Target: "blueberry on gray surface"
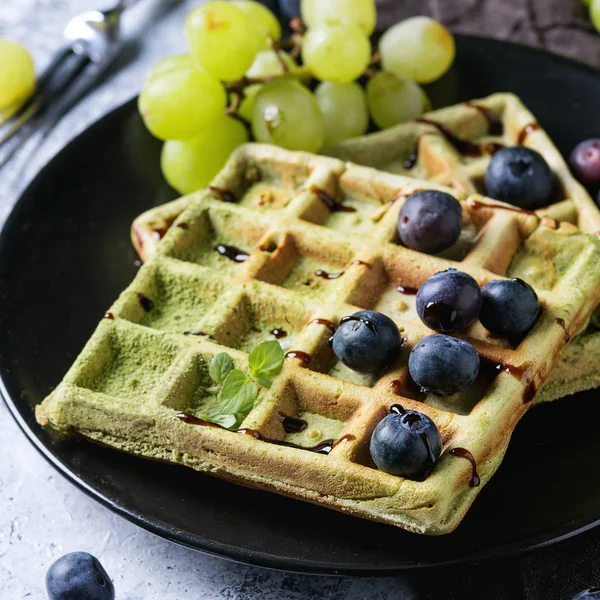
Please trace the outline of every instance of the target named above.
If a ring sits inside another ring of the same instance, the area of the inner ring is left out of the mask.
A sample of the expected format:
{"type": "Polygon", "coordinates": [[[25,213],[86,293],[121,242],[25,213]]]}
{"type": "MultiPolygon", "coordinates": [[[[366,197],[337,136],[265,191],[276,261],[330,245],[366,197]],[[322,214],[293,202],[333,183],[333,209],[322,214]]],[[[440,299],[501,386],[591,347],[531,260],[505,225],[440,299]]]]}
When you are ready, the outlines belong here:
{"type": "Polygon", "coordinates": [[[594,587],[587,590],[581,592],[574,596],[572,600],[600,600],[600,587],[594,587]]]}
{"type": "Polygon", "coordinates": [[[396,325],[389,317],[376,311],[364,310],[342,319],[333,337],[333,350],[339,360],[353,370],[369,373],[377,373],[390,365],[399,354],[403,341],[396,325]]]}
{"type": "Polygon", "coordinates": [[[442,442],[438,428],[430,418],[422,413],[411,410],[404,410],[400,405],[393,405],[391,413],[382,419],[376,427],[372,435],[370,443],[370,454],[377,467],[387,473],[414,480],[422,480],[428,476],[441,454],[442,442]]]}
{"type": "Polygon", "coordinates": [[[571,153],[569,161],[572,170],[575,176],[582,182],[589,185],[600,183],[600,138],[586,140],[578,144],[571,153]]]}
{"type": "Polygon", "coordinates": [[[466,328],[477,319],[481,305],[481,292],[477,281],[469,274],[453,269],[448,270],[437,273],[425,281],[418,290],[416,297],[416,310],[422,321],[430,328],[437,331],[448,332],[455,331],[466,328]]]}
{"type": "Polygon", "coordinates": [[[75,552],[64,555],[51,565],[46,576],[46,584],[49,600],[115,600],[115,592],[113,584],[98,559],[86,552],[75,552]]]}
{"type": "Polygon", "coordinates": [[[503,148],[495,154],[491,160],[485,175],[485,184],[488,196],[514,205],[527,210],[534,210],[551,203],[554,187],[554,176],[544,158],[535,150],[521,146],[503,148]]]}
{"type": "Polygon", "coordinates": [[[479,317],[483,326],[495,335],[517,342],[533,327],[540,313],[540,304],[536,293],[532,287],[521,279],[514,278],[510,280],[494,280],[485,285],[482,290],[482,304],[479,317]]]}
{"type": "Polygon", "coordinates": [[[439,252],[448,248],[458,240],[462,226],[462,212],[461,205],[452,195],[436,190],[423,190],[414,193],[406,200],[400,211],[398,219],[398,231],[401,242],[408,248],[430,254],[439,252]]]}
{"type": "Polygon", "coordinates": [[[474,347],[466,341],[441,334],[434,334],[420,339],[410,353],[408,365],[411,377],[424,391],[431,392],[441,395],[450,395],[464,390],[470,386],[478,376],[480,365],[480,358],[474,347]]]}

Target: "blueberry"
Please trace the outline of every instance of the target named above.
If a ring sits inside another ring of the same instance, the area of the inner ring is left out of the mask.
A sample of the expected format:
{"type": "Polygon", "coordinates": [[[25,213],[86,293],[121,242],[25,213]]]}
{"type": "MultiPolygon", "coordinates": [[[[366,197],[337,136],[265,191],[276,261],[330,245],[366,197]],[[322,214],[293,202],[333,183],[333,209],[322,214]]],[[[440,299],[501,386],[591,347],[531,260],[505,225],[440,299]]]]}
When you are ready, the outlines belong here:
{"type": "Polygon", "coordinates": [[[392,413],[383,418],[376,427],[372,435],[370,443],[370,454],[377,467],[387,473],[414,480],[422,480],[426,478],[441,455],[442,443],[440,434],[434,422],[427,416],[419,412],[411,410],[404,410],[400,405],[396,405],[391,408],[392,413]]]}
{"type": "Polygon", "coordinates": [[[572,171],[579,180],[588,185],[600,183],[600,138],[589,139],[582,142],[577,145],[572,152],[569,160],[572,171]]]}
{"type": "Polygon", "coordinates": [[[600,587],[594,587],[587,590],[581,592],[574,596],[572,600],[600,600],[600,587]]]}
{"type": "Polygon", "coordinates": [[[431,329],[446,332],[456,331],[468,327],[478,316],[481,305],[481,292],[478,284],[474,278],[468,274],[454,269],[449,269],[442,272],[437,273],[425,281],[419,289],[416,298],[416,306],[417,312],[422,321],[431,329]]]}
{"type": "Polygon", "coordinates": [[[462,212],[461,205],[452,195],[436,190],[423,190],[414,193],[406,200],[400,211],[398,219],[398,230],[400,239],[404,245],[411,249],[430,254],[439,252],[448,248],[458,240],[462,226],[462,212]]]}
{"type": "Polygon", "coordinates": [[[333,337],[333,350],[340,361],[353,370],[370,373],[376,373],[389,366],[397,357],[403,342],[396,324],[387,316],[379,312],[364,310],[342,319],[333,337]]]}
{"type": "Polygon", "coordinates": [[[551,203],[554,186],[554,176],[544,158],[537,151],[521,146],[503,148],[493,156],[485,175],[485,185],[489,196],[525,209],[534,210],[551,203]]]}
{"type": "Polygon", "coordinates": [[[462,391],[471,385],[478,376],[480,364],[479,355],[472,345],[463,340],[440,334],[434,334],[423,338],[414,346],[409,357],[409,371],[412,379],[426,391],[435,393],[439,395],[450,395],[462,391]]]}
{"type": "Polygon", "coordinates": [[[90,554],[85,552],[73,552],[63,556],[53,563],[46,574],[46,584],[49,600],[115,600],[115,595],[114,587],[106,572],[98,560],[90,554]]]}
{"type": "Polygon", "coordinates": [[[524,281],[515,278],[510,280],[494,280],[485,285],[482,290],[482,304],[479,317],[483,326],[495,335],[517,342],[531,329],[539,316],[540,306],[538,298],[533,288],[524,281]]]}

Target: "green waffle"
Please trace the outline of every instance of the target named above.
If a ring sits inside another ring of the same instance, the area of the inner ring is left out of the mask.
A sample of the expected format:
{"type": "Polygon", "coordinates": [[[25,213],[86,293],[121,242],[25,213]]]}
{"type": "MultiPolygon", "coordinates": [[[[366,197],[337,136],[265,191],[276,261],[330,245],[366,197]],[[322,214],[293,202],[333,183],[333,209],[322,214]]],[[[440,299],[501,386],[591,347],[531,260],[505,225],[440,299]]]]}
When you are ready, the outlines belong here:
{"type": "Polygon", "coordinates": [[[211,189],[186,197],[186,209],[168,229],[153,255],[108,312],[59,386],[37,409],[38,422],[136,454],[178,463],[224,478],[426,534],[452,532],[501,461],[513,429],[548,376],[566,342],[566,332],[573,334],[584,327],[600,297],[600,241],[571,227],[524,214],[494,209],[483,196],[452,193],[462,202],[464,225],[462,239],[446,258],[418,253],[396,244],[396,219],[403,201],[418,188],[448,189],[440,186],[320,156],[290,152],[271,146],[248,144],[235,152],[211,189]],[[415,314],[414,297],[397,290],[418,288],[426,278],[451,266],[472,274],[481,285],[505,275],[530,281],[544,306],[536,326],[516,348],[474,324],[463,334],[479,351],[484,364],[477,382],[466,391],[449,397],[422,394],[411,381],[407,367],[407,355],[420,338],[431,333],[415,314]],[[207,368],[218,352],[229,352],[237,368],[243,369],[250,349],[264,339],[274,339],[273,329],[286,330],[280,341],[288,355],[271,388],[260,388],[257,402],[237,432],[190,422],[216,403],[207,368]],[[428,414],[440,429],[444,452],[429,478],[421,482],[406,480],[375,469],[367,448],[373,429],[394,403],[428,414]],[[379,377],[356,374],[337,362],[328,341],[339,319],[365,307],[385,312],[397,323],[406,342],[396,363],[379,377]],[[304,433],[285,433],[281,415],[304,418],[309,425],[304,433]],[[219,245],[234,246],[249,256],[239,263],[214,250],[219,245]],[[477,478],[469,461],[451,453],[458,447],[467,449],[475,458],[477,478]],[[531,270],[529,257],[544,254],[544,272],[531,270]],[[327,438],[335,440],[323,454],[309,449],[327,438]],[[329,280],[316,271],[338,275],[329,280]],[[304,448],[284,446],[280,442],[292,442],[304,448]]]}

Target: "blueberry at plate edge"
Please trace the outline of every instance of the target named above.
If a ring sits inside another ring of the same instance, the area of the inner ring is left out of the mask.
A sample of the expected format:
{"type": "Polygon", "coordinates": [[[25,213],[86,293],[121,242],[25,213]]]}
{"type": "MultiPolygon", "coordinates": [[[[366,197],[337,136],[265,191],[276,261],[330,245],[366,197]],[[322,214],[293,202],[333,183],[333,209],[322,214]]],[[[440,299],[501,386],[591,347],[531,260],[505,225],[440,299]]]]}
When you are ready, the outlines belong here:
{"type": "Polygon", "coordinates": [[[392,405],[389,414],[378,423],[372,434],[369,447],[371,457],[378,469],[387,473],[413,480],[422,481],[428,476],[439,459],[442,449],[442,442],[440,433],[434,422],[426,415],[420,412],[412,410],[405,410],[401,405],[392,405]]]}

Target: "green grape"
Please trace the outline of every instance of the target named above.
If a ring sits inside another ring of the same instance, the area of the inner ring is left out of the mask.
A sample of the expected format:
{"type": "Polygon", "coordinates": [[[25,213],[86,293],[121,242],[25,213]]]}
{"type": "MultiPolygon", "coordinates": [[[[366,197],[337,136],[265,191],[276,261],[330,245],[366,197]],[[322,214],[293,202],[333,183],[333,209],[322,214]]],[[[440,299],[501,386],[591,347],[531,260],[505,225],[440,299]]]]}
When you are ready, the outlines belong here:
{"type": "Polygon", "coordinates": [[[199,5],[188,14],[185,26],[185,38],[191,54],[196,64],[220,80],[231,81],[242,77],[252,63],[257,52],[264,44],[264,36],[253,26],[250,17],[231,3],[221,0],[213,0],[199,5]]]}
{"type": "Polygon", "coordinates": [[[161,155],[161,167],[164,177],[170,185],[182,194],[190,193],[206,186],[223,167],[233,150],[248,140],[248,133],[244,125],[234,118],[223,115],[215,119],[195,138],[188,140],[169,140],[164,143],[161,155]]]}
{"type": "Polygon", "coordinates": [[[367,131],[369,119],[365,95],[361,86],[355,82],[341,83],[321,82],[315,90],[315,96],[324,119],[325,137],[324,146],[329,147],[345,139],[362,135],[367,131]]]}
{"type": "Polygon", "coordinates": [[[351,23],[360,27],[367,36],[370,36],[375,27],[376,19],[376,8],[373,0],[301,0],[301,14],[304,21],[310,28],[323,24],[329,25],[343,23],[351,23]]]}
{"type": "Polygon", "coordinates": [[[241,103],[238,109],[238,114],[243,118],[249,122],[252,122],[254,104],[257,93],[265,86],[262,84],[254,84],[249,86],[244,89],[244,98],[241,103]]]}
{"type": "Polygon", "coordinates": [[[13,112],[17,106],[28,98],[35,88],[35,68],[31,57],[27,50],[19,43],[6,39],[0,39],[0,109],[6,109],[6,112],[13,112]]]}
{"type": "Polygon", "coordinates": [[[276,52],[273,50],[263,50],[257,54],[252,64],[246,73],[247,77],[263,77],[283,74],[285,72],[280,60],[280,58],[287,67],[288,71],[292,71],[297,68],[297,64],[293,58],[287,53],[283,51],[276,52]]]}
{"type": "Polygon", "coordinates": [[[422,106],[422,111],[423,113],[428,112],[432,110],[432,106],[431,102],[424,89],[420,88],[420,89],[422,96],[423,105],[422,106]]]}
{"type": "Polygon", "coordinates": [[[591,2],[591,0],[582,0],[583,4],[588,7],[590,6],[591,2]]]}
{"type": "Polygon", "coordinates": [[[210,121],[222,114],[227,100],[225,91],[221,83],[207,72],[196,70],[182,55],[163,59],[149,74],[138,100],[138,107],[146,125],[153,135],[161,139],[185,139],[193,137],[210,121]]]}
{"type": "Polygon", "coordinates": [[[395,25],[386,31],[381,38],[379,45],[383,69],[406,75],[418,83],[429,83],[441,77],[450,67],[454,61],[455,53],[454,39],[450,31],[434,20],[424,16],[420,16],[407,19],[395,25]]]}
{"type": "Polygon", "coordinates": [[[417,117],[423,113],[424,101],[422,90],[414,81],[403,75],[384,71],[380,71],[369,79],[366,89],[367,103],[374,122],[379,128],[384,129],[417,117]]]}
{"type": "Polygon", "coordinates": [[[600,32],[600,0],[591,0],[590,9],[590,14],[592,22],[596,30],[600,32]]]}
{"type": "Polygon", "coordinates": [[[322,80],[342,83],[352,81],[359,77],[365,70],[369,62],[371,49],[369,40],[360,28],[352,24],[341,24],[329,26],[320,26],[308,30],[303,39],[302,56],[305,64],[314,76],[322,80]]]}
{"type": "Polygon", "coordinates": [[[258,93],[255,99],[253,110],[252,129],[255,139],[260,142],[275,144],[291,150],[304,150],[310,152],[317,152],[323,143],[324,137],[324,129],[323,118],[316,100],[311,92],[296,80],[292,79],[279,79],[266,84],[258,93]]]}
{"type": "Polygon", "coordinates": [[[276,16],[264,5],[252,0],[235,0],[230,2],[247,15],[255,27],[264,39],[269,37],[275,40],[281,39],[281,26],[276,16]]]}
{"type": "Polygon", "coordinates": [[[147,76],[146,83],[147,83],[167,73],[183,69],[194,69],[195,67],[192,57],[188,54],[178,54],[167,57],[156,63],[147,76]]]}

